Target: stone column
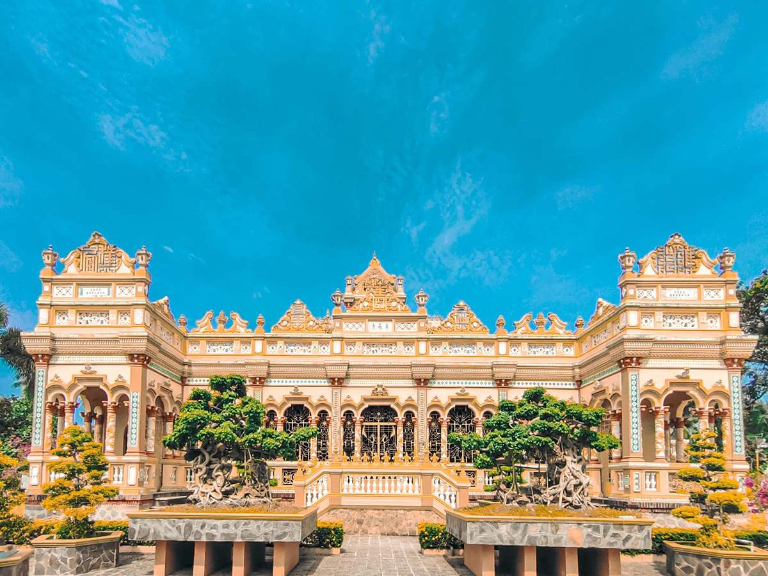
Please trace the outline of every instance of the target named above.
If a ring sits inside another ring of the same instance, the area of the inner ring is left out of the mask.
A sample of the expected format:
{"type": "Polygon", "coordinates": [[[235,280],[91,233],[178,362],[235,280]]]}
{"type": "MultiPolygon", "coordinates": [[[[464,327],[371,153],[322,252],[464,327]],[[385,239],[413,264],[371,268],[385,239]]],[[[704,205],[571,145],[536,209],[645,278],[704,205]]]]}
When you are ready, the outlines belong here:
{"type": "MultiPolygon", "coordinates": [[[[621,431],[621,420],[622,414],[621,410],[613,410],[610,415],[611,419],[611,433],[621,441],[622,440],[621,431]]],[[[615,461],[621,460],[622,451],[621,447],[611,450],[611,459],[615,461]]]]}
{"type": "Polygon", "coordinates": [[[722,438],[724,453],[726,460],[733,458],[733,445],[731,437],[731,428],[732,424],[731,417],[731,413],[728,409],[723,409],[720,414],[722,423],[721,425],[722,431],[722,438]]]}
{"type": "Polygon", "coordinates": [[[45,421],[43,443],[43,449],[46,453],[51,449],[54,438],[53,437],[53,418],[58,408],[51,402],[47,402],[45,405],[45,421]]]}
{"type": "Polygon", "coordinates": [[[441,449],[440,462],[449,462],[447,446],[448,425],[450,418],[440,418],[441,432],[441,449]]]}
{"type": "Polygon", "coordinates": [[[699,427],[699,432],[704,432],[708,431],[709,423],[708,421],[709,417],[708,412],[705,408],[701,408],[696,411],[697,412],[699,427]]]}
{"type": "Polygon", "coordinates": [[[109,455],[115,455],[116,433],[116,422],[117,402],[102,402],[106,411],[106,419],[104,435],[105,437],[105,453],[109,455]]]}
{"type": "Polygon", "coordinates": [[[65,427],[65,407],[62,405],[58,405],[57,408],[57,435],[56,433],[57,439],[61,435],[65,427]]]}
{"type": "Polygon", "coordinates": [[[76,408],[76,402],[67,402],[65,410],[65,427],[68,427],[74,425],[74,420],[76,408]]]}
{"type": "Polygon", "coordinates": [[[417,378],[413,380],[417,389],[417,409],[416,422],[419,423],[415,429],[415,437],[416,441],[414,453],[414,460],[422,461],[429,457],[428,436],[428,429],[429,421],[427,411],[427,388],[430,382],[429,378],[417,378]]]}
{"type": "Polygon", "coordinates": [[[665,430],[664,432],[666,412],[668,409],[665,407],[654,408],[654,423],[655,445],[655,456],[657,461],[666,461],[665,430]]]}
{"type": "Polygon", "coordinates": [[[354,419],[355,425],[355,435],[354,458],[357,460],[359,460],[361,456],[361,429],[364,419],[361,417],[354,419]]]}
{"type": "Polygon", "coordinates": [[[415,415],[412,419],[413,433],[413,452],[411,456],[414,461],[418,461],[420,457],[419,452],[419,443],[420,439],[419,437],[420,429],[418,419],[415,415]]]}
{"type": "Polygon", "coordinates": [[[145,439],[146,453],[149,455],[154,455],[155,450],[156,438],[155,430],[156,424],[156,420],[158,409],[152,406],[146,407],[146,422],[145,439]]]}
{"type": "Polygon", "coordinates": [[[284,426],[286,421],[286,417],[278,417],[276,423],[277,431],[281,432],[284,431],[284,426]]]}
{"type": "Polygon", "coordinates": [[[728,418],[723,418],[722,426],[723,430],[724,447],[726,458],[732,461],[738,461],[745,470],[746,464],[746,443],[744,425],[744,417],[743,394],[741,382],[741,369],[744,363],[744,359],[738,358],[728,358],[723,360],[728,370],[728,377],[731,400],[730,412],[728,418]]]}
{"type": "Polygon", "coordinates": [[[81,415],[83,419],[83,425],[84,429],[87,433],[92,434],[93,428],[92,424],[93,412],[82,412],[81,415]]]}
{"type": "Polygon", "coordinates": [[[94,441],[102,444],[102,451],[103,449],[104,439],[103,435],[104,425],[104,416],[102,412],[102,414],[94,413],[94,420],[93,429],[94,441]]]}
{"type": "Polygon", "coordinates": [[[403,457],[403,434],[404,418],[397,418],[395,419],[397,430],[397,457],[402,460],[403,457]]]}
{"type": "Polygon", "coordinates": [[[687,443],[685,439],[684,434],[686,419],[682,418],[677,418],[675,422],[676,423],[675,432],[676,462],[684,462],[687,460],[685,452],[685,447],[687,443]]]}
{"type": "MultiPolygon", "coordinates": [[[[316,436],[310,439],[310,460],[313,461],[317,460],[317,438],[316,436]]],[[[310,421],[311,425],[317,427],[319,423],[319,418],[316,416],[312,417],[310,421]]]]}

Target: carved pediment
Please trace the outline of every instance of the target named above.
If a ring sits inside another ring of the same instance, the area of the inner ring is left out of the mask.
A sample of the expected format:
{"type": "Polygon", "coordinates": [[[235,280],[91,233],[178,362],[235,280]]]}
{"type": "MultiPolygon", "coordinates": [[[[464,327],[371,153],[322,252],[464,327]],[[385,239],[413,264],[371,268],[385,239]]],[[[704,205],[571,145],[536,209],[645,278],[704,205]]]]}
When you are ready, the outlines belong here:
{"type": "Polygon", "coordinates": [[[554,313],[549,313],[545,318],[544,313],[540,312],[534,320],[532,313],[528,313],[515,323],[514,321],[514,327],[513,334],[535,334],[568,335],[572,332],[566,329],[567,324],[563,321],[554,313]]]}
{"type": "Polygon", "coordinates": [[[639,261],[640,275],[657,275],[661,276],[674,275],[715,275],[714,266],[718,263],[709,257],[705,251],[699,248],[689,245],[679,233],[673,233],[665,244],[656,248],[639,261]]]}
{"type": "Polygon", "coordinates": [[[301,300],[296,300],[275,325],[271,328],[271,332],[319,332],[328,333],[332,332],[332,323],[329,315],[321,319],[316,319],[301,300]]]}
{"type": "Polygon", "coordinates": [[[588,326],[592,324],[605,316],[609,314],[617,308],[614,304],[609,303],[601,298],[598,298],[595,311],[591,317],[587,325],[588,326]]]}
{"type": "Polygon", "coordinates": [[[232,322],[229,327],[226,326],[228,319],[222,310],[216,318],[216,327],[213,326],[213,310],[209,310],[200,320],[196,321],[196,327],[189,334],[214,333],[251,333],[252,331],[248,329],[248,321],[244,320],[237,312],[230,312],[229,318],[232,322]]]}
{"type": "Polygon", "coordinates": [[[406,296],[403,285],[403,277],[390,274],[386,272],[374,253],[367,269],[359,275],[347,278],[345,289],[342,299],[348,311],[361,312],[411,312],[406,303],[406,296]]]}
{"type": "Polygon", "coordinates": [[[428,328],[428,332],[433,333],[483,333],[487,334],[489,330],[476,316],[467,304],[463,301],[459,301],[452,309],[448,316],[438,324],[428,328]]]}
{"type": "Polygon", "coordinates": [[[170,304],[168,296],[164,297],[151,303],[151,304],[157,313],[165,317],[171,321],[175,326],[176,321],[174,316],[170,308],[170,304]]]}
{"type": "Polygon", "coordinates": [[[127,253],[115,245],[110,244],[100,233],[94,231],[86,244],[72,251],[64,258],[60,260],[64,266],[63,274],[81,273],[90,274],[107,274],[118,273],[133,274],[136,260],[129,257],[127,253]]]}

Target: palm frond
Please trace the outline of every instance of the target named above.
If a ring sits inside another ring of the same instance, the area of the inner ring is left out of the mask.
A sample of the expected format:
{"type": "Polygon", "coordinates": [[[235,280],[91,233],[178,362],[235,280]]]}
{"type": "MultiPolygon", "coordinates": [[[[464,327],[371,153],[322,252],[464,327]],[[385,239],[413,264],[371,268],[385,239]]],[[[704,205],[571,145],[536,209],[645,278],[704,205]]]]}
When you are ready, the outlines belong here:
{"type": "Polygon", "coordinates": [[[28,391],[31,389],[34,382],[35,372],[35,365],[33,359],[27,352],[21,338],[21,332],[16,328],[9,328],[0,334],[0,358],[14,371],[16,378],[16,385],[28,391]]]}
{"type": "Polygon", "coordinates": [[[7,327],[9,319],[9,310],[7,305],[1,302],[0,303],[0,329],[3,329],[7,327]]]}

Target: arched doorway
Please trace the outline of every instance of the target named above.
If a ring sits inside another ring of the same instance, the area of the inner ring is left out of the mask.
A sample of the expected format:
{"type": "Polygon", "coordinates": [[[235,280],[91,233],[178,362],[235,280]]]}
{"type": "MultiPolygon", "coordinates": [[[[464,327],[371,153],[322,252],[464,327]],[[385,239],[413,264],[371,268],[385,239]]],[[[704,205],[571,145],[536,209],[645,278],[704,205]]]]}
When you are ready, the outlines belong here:
{"type": "Polygon", "coordinates": [[[395,420],[397,416],[396,410],[388,406],[372,406],[363,410],[361,414],[363,421],[361,428],[361,455],[367,455],[372,458],[379,459],[385,457],[394,459],[397,449],[397,429],[395,420]]]}
{"type": "MultiPolygon", "coordinates": [[[[475,418],[474,412],[466,405],[458,405],[450,409],[448,413],[448,433],[453,433],[468,434],[476,431],[475,418]]],[[[449,443],[448,450],[450,462],[458,463],[463,462],[471,463],[473,459],[472,456],[472,451],[463,451],[459,446],[449,443]]]]}
{"type": "MultiPolygon", "coordinates": [[[[311,416],[308,408],[301,404],[294,404],[287,408],[284,414],[285,418],[284,431],[290,433],[294,432],[298,429],[311,426],[310,420],[311,416]]],[[[307,462],[310,458],[310,443],[307,441],[302,441],[297,444],[296,452],[293,459],[307,462]]]]}
{"type": "Polygon", "coordinates": [[[317,426],[318,430],[317,443],[317,460],[328,460],[329,456],[329,429],[330,417],[328,411],[324,410],[320,410],[317,417],[318,419],[317,426]]]}

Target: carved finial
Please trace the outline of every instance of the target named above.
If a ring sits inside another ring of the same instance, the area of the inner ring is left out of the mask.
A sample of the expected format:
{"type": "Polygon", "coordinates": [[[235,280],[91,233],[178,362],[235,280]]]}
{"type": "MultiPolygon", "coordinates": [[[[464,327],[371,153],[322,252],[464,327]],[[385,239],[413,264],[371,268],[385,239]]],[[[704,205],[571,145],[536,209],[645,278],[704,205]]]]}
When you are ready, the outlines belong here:
{"type": "Polygon", "coordinates": [[[146,248],[147,247],[143,246],[138,252],[137,250],[135,257],[138,264],[139,268],[143,269],[147,268],[151,259],[152,255],[146,248]]]}
{"type": "Polygon", "coordinates": [[[539,313],[536,318],[535,317],[534,323],[536,327],[536,331],[543,331],[546,321],[546,319],[542,312],[539,312],[539,313]]]}
{"type": "Polygon", "coordinates": [[[256,321],[257,327],[263,330],[263,327],[265,323],[265,320],[261,312],[258,316],[256,321]]]}
{"type": "Polygon", "coordinates": [[[178,319],[178,323],[180,327],[183,332],[187,332],[187,327],[188,321],[184,314],[181,314],[178,319]]]}
{"type": "Polygon", "coordinates": [[[580,316],[578,316],[576,321],[575,322],[575,326],[578,332],[582,331],[585,325],[585,323],[584,319],[580,316]]]}
{"type": "Polygon", "coordinates": [[[47,249],[42,252],[42,258],[45,266],[50,269],[55,271],[55,267],[58,259],[58,253],[54,251],[51,245],[47,249]]]}
{"type": "Polygon", "coordinates": [[[690,379],[690,369],[685,368],[681,373],[676,375],[676,378],[681,379],[690,379]]]}
{"type": "Polygon", "coordinates": [[[498,335],[502,335],[507,333],[505,326],[506,322],[503,316],[504,315],[499,315],[497,319],[495,324],[497,329],[496,330],[496,334],[498,335]]]}
{"type": "Polygon", "coordinates": [[[624,252],[618,256],[621,267],[623,273],[630,272],[632,271],[637,261],[637,257],[636,253],[631,251],[627,246],[624,252]]]}
{"type": "Polygon", "coordinates": [[[338,289],[336,289],[336,291],[331,295],[331,299],[333,303],[335,308],[340,308],[342,301],[343,296],[342,292],[338,289]]]}
{"type": "Polygon", "coordinates": [[[219,315],[217,316],[216,320],[217,324],[216,329],[218,331],[223,331],[227,322],[227,318],[228,319],[223,310],[221,310],[219,315]]]}
{"type": "Polygon", "coordinates": [[[721,274],[731,271],[735,262],[736,255],[726,247],[723,251],[717,258],[720,268],[721,274]]]}
{"type": "Polygon", "coordinates": [[[429,298],[428,294],[421,288],[418,293],[414,297],[418,307],[421,309],[425,308],[429,298]]]}

